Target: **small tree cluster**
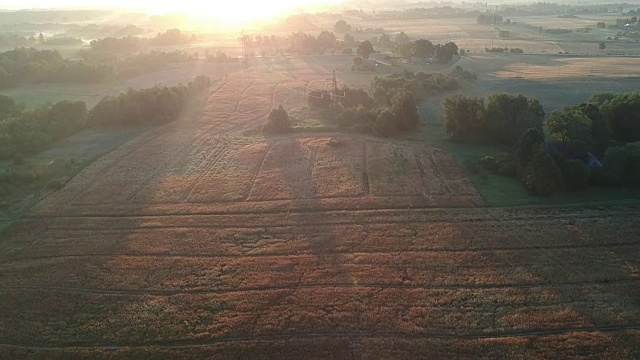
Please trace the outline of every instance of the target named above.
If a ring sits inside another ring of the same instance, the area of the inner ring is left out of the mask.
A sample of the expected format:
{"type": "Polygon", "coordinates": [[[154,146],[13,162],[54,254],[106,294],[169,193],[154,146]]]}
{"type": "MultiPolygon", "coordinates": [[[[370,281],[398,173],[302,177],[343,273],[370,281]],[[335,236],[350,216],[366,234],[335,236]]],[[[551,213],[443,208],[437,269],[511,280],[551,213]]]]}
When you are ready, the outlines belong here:
{"type": "Polygon", "coordinates": [[[443,64],[449,63],[453,58],[454,56],[459,54],[458,46],[453,42],[448,42],[444,44],[440,44],[434,45],[431,41],[424,39],[420,39],[412,42],[406,34],[401,33],[396,36],[396,42],[394,50],[394,53],[401,57],[408,59],[414,57],[424,59],[430,59],[432,58],[443,64]]]}
{"type": "Polygon", "coordinates": [[[446,98],[443,105],[443,120],[449,134],[454,141],[467,142],[479,142],[506,145],[513,145],[528,128],[541,128],[544,117],[544,111],[540,103],[534,98],[528,99],[522,95],[512,95],[504,93],[497,93],[488,97],[486,103],[483,99],[458,96],[446,98]]]}
{"type": "Polygon", "coordinates": [[[411,93],[416,101],[421,101],[429,95],[442,93],[448,91],[459,89],[464,82],[468,81],[472,81],[477,78],[475,74],[464,70],[460,67],[456,67],[450,74],[420,72],[416,74],[408,71],[399,72],[383,78],[375,77],[371,83],[371,91],[375,100],[381,104],[389,104],[392,97],[398,90],[403,90],[411,93]]]}
{"type": "MultiPolygon", "coordinates": [[[[550,137],[545,143],[545,137],[540,128],[533,128],[526,131],[515,145],[511,154],[500,161],[486,157],[481,163],[492,171],[511,176],[519,176],[529,191],[538,195],[549,195],[561,191],[574,191],[584,189],[590,183],[596,186],[619,186],[640,187],[640,145],[637,124],[640,98],[637,93],[620,94],[600,93],[592,96],[587,103],[569,107],[551,114],[544,124],[550,137]],[[602,168],[594,159],[601,158],[602,168]],[[614,126],[618,127],[617,133],[614,126]]],[[[458,134],[471,134],[478,129],[472,126],[484,123],[488,118],[476,114],[481,111],[470,111],[483,107],[480,99],[458,97],[445,100],[445,113],[454,118],[474,119],[469,122],[451,122],[447,127],[458,134]],[[468,126],[461,130],[458,126],[468,126]]],[[[518,104],[511,101],[505,102],[505,98],[494,103],[503,109],[508,104],[518,104]]],[[[543,114],[541,106],[529,104],[533,109],[538,108],[534,113],[543,114]]],[[[495,127],[492,132],[497,134],[495,127]]]]}
{"type": "Polygon", "coordinates": [[[262,132],[270,134],[275,134],[286,133],[291,132],[291,122],[289,116],[287,112],[281,104],[279,107],[271,111],[268,117],[267,123],[264,127],[262,132]]]}
{"type": "Polygon", "coordinates": [[[481,14],[477,17],[476,21],[478,24],[485,25],[498,25],[502,24],[503,20],[503,17],[499,15],[495,14],[491,14],[487,13],[488,14],[481,14]]]}

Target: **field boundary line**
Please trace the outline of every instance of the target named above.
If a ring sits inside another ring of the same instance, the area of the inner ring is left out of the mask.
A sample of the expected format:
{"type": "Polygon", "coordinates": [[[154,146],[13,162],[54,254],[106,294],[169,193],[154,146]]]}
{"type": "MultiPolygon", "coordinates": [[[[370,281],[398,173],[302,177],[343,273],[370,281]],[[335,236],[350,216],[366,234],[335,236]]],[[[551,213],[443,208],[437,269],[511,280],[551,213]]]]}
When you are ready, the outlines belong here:
{"type": "Polygon", "coordinates": [[[263,170],[266,161],[273,148],[273,144],[269,144],[269,146],[264,155],[262,159],[259,167],[252,181],[251,186],[247,195],[244,200],[246,202],[247,200],[251,198],[252,193],[253,193],[256,182],[260,174],[263,170]]]}
{"type": "Polygon", "coordinates": [[[364,196],[369,196],[371,193],[371,188],[369,178],[369,173],[368,166],[369,162],[368,155],[368,148],[367,143],[368,143],[367,139],[363,139],[363,171],[362,176],[363,184],[364,196]]]}
{"type": "MultiPolygon", "coordinates": [[[[343,215],[348,212],[360,215],[384,216],[388,217],[393,216],[398,217],[406,215],[409,210],[418,218],[429,216],[439,216],[428,223],[459,223],[474,222],[501,223],[505,221],[496,219],[494,212],[507,211],[506,215],[511,215],[508,221],[517,222],[526,222],[551,220],[555,221],[562,220],[566,221],[596,219],[625,218],[638,219],[638,215],[628,212],[634,208],[616,209],[610,209],[611,213],[607,215],[598,214],[594,215],[562,212],[558,213],[528,213],[527,210],[545,210],[540,208],[480,208],[484,212],[472,212],[473,207],[419,207],[413,206],[409,207],[405,206],[389,207],[340,209],[302,208],[292,210],[284,208],[266,209],[255,209],[236,211],[194,211],[186,213],[105,214],[95,214],[87,213],[72,215],[28,215],[16,220],[31,221],[57,219],[94,219],[98,220],[117,219],[173,218],[177,219],[188,218],[209,218],[214,219],[226,216],[235,216],[260,217],[266,215],[273,215],[294,214],[301,215],[320,214],[324,216],[343,215]],[[464,216],[453,220],[447,220],[440,218],[445,215],[450,216],[464,216]],[[522,215],[512,216],[521,211],[525,211],[522,215]]],[[[385,220],[386,224],[401,223],[415,223],[419,221],[415,220],[385,220]]],[[[370,224],[372,221],[341,221],[340,224],[370,224]]],[[[569,208],[559,207],[555,210],[572,210],[569,208]]],[[[278,224],[283,227],[288,225],[278,224]]]]}
{"type": "Polygon", "coordinates": [[[171,349],[198,347],[204,347],[222,343],[249,341],[253,342],[260,341],[270,341],[300,339],[329,338],[333,339],[338,338],[389,339],[396,338],[414,340],[434,339],[463,340],[486,339],[541,336],[558,335],[569,333],[584,332],[600,333],[605,332],[620,332],[628,330],[640,330],[640,324],[626,324],[597,327],[566,327],[547,329],[537,328],[505,332],[452,333],[413,333],[391,332],[379,332],[375,333],[362,331],[340,332],[321,332],[278,334],[270,334],[235,336],[223,336],[206,340],[182,340],[130,343],[88,342],[69,342],[58,345],[35,343],[28,345],[13,344],[0,341],[0,347],[9,347],[23,349],[54,350],[71,349],[94,349],[117,350],[121,348],[140,348],[149,347],[171,349]]]}
{"type": "MultiPolygon", "coordinates": [[[[590,244],[575,246],[571,245],[549,246],[516,247],[450,248],[441,248],[403,251],[399,250],[387,251],[355,251],[349,250],[324,252],[327,255],[335,255],[356,254],[364,256],[373,255],[401,254],[456,253],[518,252],[534,251],[542,249],[553,250],[552,251],[609,248],[632,247],[639,246],[640,242],[630,242],[626,243],[590,244]]],[[[16,257],[5,262],[9,263],[28,260],[75,258],[112,257],[116,256],[120,257],[143,257],[166,258],[199,258],[208,259],[213,258],[236,259],[281,257],[285,258],[312,257],[317,256],[312,252],[281,253],[263,254],[199,254],[177,253],[115,253],[74,254],[62,255],[30,256],[16,257]]],[[[282,241],[286,243],[289,241],[282,241]]]]}
{"type": "Polygon", "coordinates": [[[622,279],[618,280],[567,281],[554,283],[542,282],[537,283],[491,284],[469,284],[439,285],[430,286],[426,285],[380,284],[360,283],[356,284],[350,283],[334,283],[300,284],[277,286],[239,288],[226,290],[222,289],[218,290],[211,289],[207,290],[138,290],[116,289],[99,289],[57,286],[5,286],[0,289],[0,293],[12,291],[58,292],[62,293],[122,296],[156,296],[160,297],[186,295],[216,295],[253,292],[319,289],[335,288],[360,290],[369,289],[425,290],[429,291],[452,290],[488,290],[511,289],[528,289],[550,287],[571,287],[610,286],[640,283],[640,279],[622,279]]]}

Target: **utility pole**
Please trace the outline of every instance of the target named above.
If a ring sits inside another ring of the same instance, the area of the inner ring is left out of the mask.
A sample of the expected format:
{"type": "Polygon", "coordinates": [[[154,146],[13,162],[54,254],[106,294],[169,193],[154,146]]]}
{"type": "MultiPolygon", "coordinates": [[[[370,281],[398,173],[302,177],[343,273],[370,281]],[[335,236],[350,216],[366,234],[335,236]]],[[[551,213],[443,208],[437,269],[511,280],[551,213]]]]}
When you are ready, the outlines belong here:
{"type": "Polygon", "coordinates": [[[241,52],[242,62],[245,63],[246,63],[246,41],[244,33],[244,29],[242,29],[241,36],[241,48],[242,54],[241,52]]]}
{"type": "Polygon", "coordinates": [[[333,87],[333,91],[334,97],[337,93],[337,80],[336,71],[334,68],[333,73],[332,83],[333,87]]]}

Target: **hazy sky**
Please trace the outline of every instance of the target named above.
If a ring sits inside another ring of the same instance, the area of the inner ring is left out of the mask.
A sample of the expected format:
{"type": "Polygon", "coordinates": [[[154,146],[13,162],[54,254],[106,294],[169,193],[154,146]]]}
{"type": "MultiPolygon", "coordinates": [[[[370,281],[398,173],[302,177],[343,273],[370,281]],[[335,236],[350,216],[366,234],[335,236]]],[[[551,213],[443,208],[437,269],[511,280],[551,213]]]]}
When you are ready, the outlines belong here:
{"type": "Polygon", "coordinates": [[[166,1],[132,0],[46,0],[39,1],[33,0],[0,0],[0,8],[49,8],[70,7],[95,8],[120,7],[141,9],[152,13],[173,12],[186,12],[196,15],[245,17],[250,16],[268,16],[285,10],[298,9],[324,3],[336,3],[341,0],[227,0],[223,1],[217,0],[202,1],[196,0],[177,0],[166,1]]]}
{"type": "Polygon", "coordinates": [[[181,12],[196,16],[201,16],[221,18],[231,22],[255,19],[265,19],[288,10],[293,10],[310,8],[314,5],[340,2],[340,0],[227,0],[223,1],[217,0],[202,1],[198,0],[147,1],[141,0],[45,0],[41,1],[29,0],[0,0],[0,8],[58,8],[62,7],[99,8],[116,7],[142,10],[152,13],[181,12]]]}

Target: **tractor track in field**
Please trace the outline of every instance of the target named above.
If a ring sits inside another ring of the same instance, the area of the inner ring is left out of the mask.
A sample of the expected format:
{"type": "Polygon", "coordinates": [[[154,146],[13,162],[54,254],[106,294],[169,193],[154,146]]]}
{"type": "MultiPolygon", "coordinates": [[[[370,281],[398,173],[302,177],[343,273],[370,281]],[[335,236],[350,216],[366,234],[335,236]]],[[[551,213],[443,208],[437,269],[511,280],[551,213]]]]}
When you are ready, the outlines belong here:
{"type": "MultiPolygon", "coordinates": [[[[71,220],[115,220],[173,219],[212,220],[199,226],[228,227],[237,228],[291,226],[290,220],[295,218],[299,225],[363,225],[379,222],[386,224],[407,224],[424,221],[430,224],[439,223],[454,223],[459,224],[481,222],[488,224],[495,223],[499,224],[507,220],[511,223],[518,222],[527,223],[548,221],[556,224],[567,225],[598,223],[612,219],[619,221],[623,219],[638,220],[638,215],[631,213],[635,209],[610,210],[604,214],[600,212],[590,213],[571,213],[558,208],[548,209],[531,209],[534,211],[519,211],[511,209],[489,208],[480,210],[471,208],[410,208],[404,207],[379,207],[374,209],[320,210],[312,208],[291,210],[277,209],[269,210],[259,209],[246,211],[192,212],[185,214],[141,214],[135,215],[119,214],[97,215],[46,215],[33,214],[23,217],[22,221],[71,220]],[[265,216],[279,216],[280,222],[267,221],[263,224],[256,224],[251,226],[235,225],[223,221],[224,225],[218,225],[219,219],[229,219],[239,216],[245,216],[249,220],[258,219],[265,216]],[[384,220],[374,218],[367,221],[358,218],[384,216],[384,220]],[[282,215],[286,215],[287,222],[283,222],[282,215]],[[559,211],[554,214],[554,210],[559,211]]],[[[184,223],[184,227],[193,227],[193,221],[184,223]]],[[[174,227],[175,225],[157,227],[174,227]]]]}
{"type": "MultiPolygon", "coordinates": [[[[597,249],[634,247],[640,246],[640,242],[623,242],[619,243],[594,244],[576,245],[537,246],[517,247],[482,247],[460,248],[438,248],[419,250],[375,251],[354,251],[348,250],[328,251],[324,255],[355,255],[359,256],[378,255],[394,255],[437,254],[444,253],[459,254],[464,253],[493,254],[497,252],[522,252],[542,250],[554,251],[567,250],[597,249]]],[[[195,259],[245,259],[276,258],[293,259],[303,257],[315,256],[314,252],[278,253],[255,254],[251,253],[237,254],[203,254],[181,253],[129,253],[111,252],[109,253],[74,254],[56,255],[30,256],[15,256],[3,264],[8,264],[25,261],[82,258],[113,257],[138,257],[178,259],[180,258],[195,259]]],[[[288,241],[281,241],[284,243],[290,242],[288,241]]]]}
{"type": "Polygon", "coordinates": [[[267,292],[291,290],[316,289],[336,289],[334,288],[365,290],[384,290],[388,289],[437,291],[444,290],[477,290],[520,289],[529,289],[563,287],[611,286],[623,284],[640,284],[640,279],[620,279],[616,280],[588,281],[570,281],[553,283],[547,282],[502,284],[498,283],[478,284],[425,285],[391,284],[360,283],[356,284],[350,283],[312,283],[291,285],[241,288],[234,289],[172,290],[142,290],[82,288],[59,286],[6,286],[0,289],[0,293],[12,291],[55,292],[75,294],[88,294],[122,296],[156,296],[199,295],[211,295],[232,294],[252,292],[267,292]]]}
{"type": "Polygon", "coordinates": [[[547,329],[540,329],[517,331],[470,333],[419,333],[383,332],[323,332],[276,334],[264,334],[241,336],[225,336],[208,340],[185,340],[179,341],[173,340],[149,342],[124,343],[96,342],[80,342],[64,343],[57,346],[45,343],[15,344],[0,339],[0,346],[29,349],[38,349],[49,350],[70,348],[77,349],[96,349],[100,348],[113,350],[121,348],[149,347],[160,348],[176,348],[199,347],[223,343],[247,341],[269,341],[298,339],[327,338],[334,339],[338,338],[361,339],[404,339],[411,340],[438,339],[469,340],[476,339],[515,338],[555,335],[582,332],[622,332],[628,330],[640,330],[640,325],[636,324],[626,325],[575,327],[566,327],[547,329]]]}

